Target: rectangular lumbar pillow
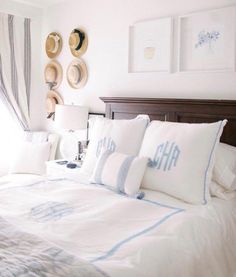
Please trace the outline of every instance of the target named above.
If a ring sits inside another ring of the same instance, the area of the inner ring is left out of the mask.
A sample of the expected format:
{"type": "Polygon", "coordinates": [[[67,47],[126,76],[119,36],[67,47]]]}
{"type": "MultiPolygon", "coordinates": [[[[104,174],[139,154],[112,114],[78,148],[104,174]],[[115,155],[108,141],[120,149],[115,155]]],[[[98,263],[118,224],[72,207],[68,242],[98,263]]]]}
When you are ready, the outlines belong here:
{"type": "Polygon", "coordinates": [[[97,159],[101,153],[103,151],[107,149],[114,153],[114,151],[130,155],[137,155],[140,149],[145,131],[146,128],[149,122],[149,117],[144,115],[130,120],[113,120],[105,118],[96,118],[92,129],[91,136],[88,148],[84,162],[82,166],[82,170],[88,172],[86,173],[92,174],[97,159]]]}
{"type": "Polygon", "coordinates": [[[220,143],[218,147],[216,153],[216,157],[213,172],[213,180],[219,184],[224,188],[229,191],[231,191],[236,190],[236,147],[222,143],[220,143]]]}
{"type": "Polygon", "coordinates": [[[147,164],[148,158],[144,157],[137,157],[115,152],[111,152],[110,150],[105,150],[100,156],[97,161],[93,174],[91,178],[91,183],[102,184],[114,188],[117,192],[122,193],[133,196],[138,193],[141,183],[147,164]]]}
{"type": "Polygon", "coordinates": [[[142,187],[154,190],[161,191],[190,203],[207,203],[210,197],[209,189],[209,185],[212,175],[212,170],[214,161],[215,151],[224,127],[227,121],[225,120],[214,123],[206,124],[171,123],[173,122],[152,121],[146,131],[139,155],[149,157],[149,163],[143,178],[142,187]]]}

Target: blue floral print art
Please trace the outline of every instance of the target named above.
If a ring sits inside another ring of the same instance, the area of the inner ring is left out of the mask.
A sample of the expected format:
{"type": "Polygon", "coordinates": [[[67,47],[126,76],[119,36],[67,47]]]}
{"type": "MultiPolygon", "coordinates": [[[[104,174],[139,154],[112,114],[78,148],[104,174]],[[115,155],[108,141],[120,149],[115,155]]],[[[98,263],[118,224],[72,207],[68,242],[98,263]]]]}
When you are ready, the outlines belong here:
{"type": "Polygon", "coordinates": [[[220,32],[214,30],[210,32],[208,31],[202,30],[204,31],[200,31],[198,35],[198,40],[196,44],[195,43],[195,48],[204,47],[202,46],[208,45],[210,49],[212,45],[212,43],[215,43],[218,39],[219,41],[220,36],[220,32]]]}

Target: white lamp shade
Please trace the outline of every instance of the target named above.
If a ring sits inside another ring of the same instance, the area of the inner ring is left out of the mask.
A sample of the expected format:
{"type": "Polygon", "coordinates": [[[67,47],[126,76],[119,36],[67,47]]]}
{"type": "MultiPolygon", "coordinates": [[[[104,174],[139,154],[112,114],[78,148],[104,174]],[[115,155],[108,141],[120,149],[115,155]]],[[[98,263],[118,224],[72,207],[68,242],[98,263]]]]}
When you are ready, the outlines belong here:
{"type": "Polygon", "coordinates": [[[88,115],[88,107],[83,106],[71,105],[56,105],[55,114],[55,123],[58,128],[70,130],[78,130],[87,129],[88,115]]]}

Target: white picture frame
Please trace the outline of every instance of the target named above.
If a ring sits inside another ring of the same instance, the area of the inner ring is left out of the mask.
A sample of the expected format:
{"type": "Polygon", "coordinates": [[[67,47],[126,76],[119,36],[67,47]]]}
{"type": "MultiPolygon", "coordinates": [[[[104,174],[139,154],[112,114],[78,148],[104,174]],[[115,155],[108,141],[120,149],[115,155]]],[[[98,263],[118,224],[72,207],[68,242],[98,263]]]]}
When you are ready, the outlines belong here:
{"type": "Polygon", "coordinates": [[[129,66],[128,71],[129,73],[148,72],[171,72],[172,54],[173,30],[173,20],[171,16],[163,18],[141,22],[135,24],[129,28],[129,66]]]}
{"type": "Polygon", "coordinates": [[[236,46],[235,48],[236,19],[236,11],[235,6],[231,7],[227,7],[201,12],[180,16],[178,19],[179,30],[178,39],[178,72],[220,72],[235,71],[235,54],[236,46]]]}

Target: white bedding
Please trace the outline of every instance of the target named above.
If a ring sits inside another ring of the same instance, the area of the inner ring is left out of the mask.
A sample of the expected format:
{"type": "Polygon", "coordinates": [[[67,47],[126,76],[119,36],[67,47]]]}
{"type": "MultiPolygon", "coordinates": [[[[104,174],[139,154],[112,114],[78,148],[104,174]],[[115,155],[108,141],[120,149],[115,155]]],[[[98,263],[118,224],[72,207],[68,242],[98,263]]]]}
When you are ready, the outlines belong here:
{"type": "MultiPolygon", "coordinates": [[[[164,194],[146,190],[144,200],[138,200],[119,195],[101,186],[82,184],[76,181],[65,179],[44,180],[41,176],[24,182],[21,174],[21,181],[5,182],[0,178],[0,216],[9,223],[25,232],[30,233],[76,257],[85,260],[100,269],[99,273],[104,272],[104,276],[127,277],[170,277],[174,276],[183,277],[195,276],[208,277],[233,277],[236,273],[236,200],[225,201],[215,198],[207,205],[203,206],[186,204],[164,194]]],[[[82,177],[83,183],[87,178],[82,177]]]]}

